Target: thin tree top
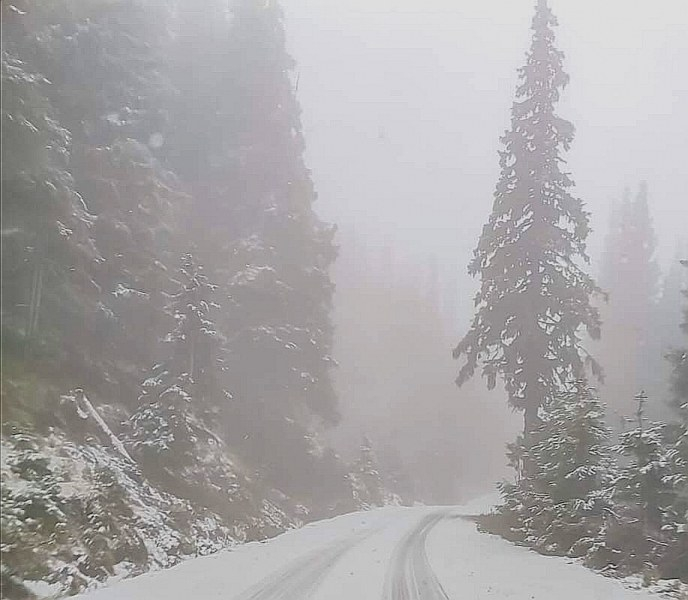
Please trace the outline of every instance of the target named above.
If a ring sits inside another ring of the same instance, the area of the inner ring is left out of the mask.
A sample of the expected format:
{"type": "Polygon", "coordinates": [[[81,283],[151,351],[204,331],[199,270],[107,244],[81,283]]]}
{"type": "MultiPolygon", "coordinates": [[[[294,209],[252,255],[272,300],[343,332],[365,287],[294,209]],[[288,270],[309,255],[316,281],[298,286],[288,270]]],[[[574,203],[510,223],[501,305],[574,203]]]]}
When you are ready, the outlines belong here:
{"type": "Polygon", "coordinates": [[[548,99],[552,104],[558,101],[560,97],[560,89],[566,86],[569,82],[569,76],[563,69],[564,54],[555,47],[555,34],[553,28],[558,25],[558,21],[545,0],[539,0],[531,28],[534,32],[530,49],[527,55],[527,64],[519,69],[519,73],[522,83],[517,89],[516,97],[529,96],[537,96],[539,100],[548,99]],[[542,69],[543,64],[548,66],[547,70],[542,69]]]}
{"type": "Polygon", "coordinates": [[[566,191],[575,185],[569,174],[561,169],[563,162],[562,151],[568,150],[574,138],[574,126],[554,113],[554,106],[569,78],[563,69],[563,53],[556,48],[553,27],[558,23],[546,3],[539,3],[533,22],[533,41],[527,55],[526,65],[519,69],[519,82],[512,110],[511,128],[502,138],[505,149],[500,153],[501,176],[496,188],[493,212],[484,230],[473,261],[469,267],[470,274],[476,274],[491,264],[500,264],[493,260],[497,254],[506,255],[505,246],[523,239],[520,248],[530,254],[543,252],[568,262],[575,254],[587,262],[585,240],[589,233],[589,214],[583,210],[582,202],[566,191]]]}

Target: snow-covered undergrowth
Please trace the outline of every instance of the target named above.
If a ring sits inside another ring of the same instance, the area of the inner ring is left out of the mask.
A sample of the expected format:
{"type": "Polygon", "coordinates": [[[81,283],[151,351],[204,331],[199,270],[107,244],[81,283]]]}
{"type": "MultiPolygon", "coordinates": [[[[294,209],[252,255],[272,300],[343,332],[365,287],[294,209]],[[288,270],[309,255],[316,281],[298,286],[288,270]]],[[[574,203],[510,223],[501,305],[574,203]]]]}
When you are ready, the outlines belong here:
{"type": "Polygon", "coordinates": [[[503,502],[493,514],[483,516],[478,520],[484,529],[544,554],[580,559],[593,568],[617,577],[640,575],[646,585],[658,581],[668,590],[681,588],[677,581],[688,584],[688,504],[686,500],[687,465],[680,427],[646,423],[643,417],[643,396],[639,397],[638,426],[619,435],[619,444],[612,446],[611,433],[604,422],[604,406],[584,381],[552,401],[542,410],[540,423],[527,439],[522,437],[510,447],[509,458],[516,471],[516,481],[499,484],[503,502]]]}
{"type": "MultiPolygon", "coordinates": [[[[61,396],[43,383],[37,387],[46,399],[43,413],[51,416],[45,423],[33,418],[2,423],[2,596],[12,600],[79,593],[113,580],[173,566],[187,559],[207,555],[247,541],[266,539],[300,525],[315,514],[334,514],[379,504],[399,502],[394,495],[387,493],[370,451],[355,466],[345,484],[339,506],[323,508],[307,496],[298,500],[273,487],[275,481],[243,463],[223,439],[198,416],[194,403],[175,384],[165,390],[165,402],[144,403],[131,415],[125,406],[92,401],[79,389],[61,396]]],[[[12,383],[14,406],[30,406],[33,396],[23,386],[12,383]]]]}
{"type": "MultiPolygon", "coordinates": [[[[224,473],[241,482],[241,490],[226,498],[224,514],[220,515],[203,504],[172,493],[145,475],[104,421],[91,405],[67,397],[55,408],[65,419],[63,428],[52,428],[49,434],[18,425],[5,425],[2,437],[2,460],[0,467],[2,482],[2,591],[5,598],[27,598],[58,594],[72,594],[95,587],[109,579],[136,575],[152,569],[168,568],[187,558],[210,554],[237,543],[282,531],[299,523],[295,518],[288,516],[277,492],[270,494],[250,483],[227,457],[224,473]],[[70,435],[69,419],[78,419],[83,437],[70,435]]],[[[187,473],[191,481],[199,473],[187,473]]]]}

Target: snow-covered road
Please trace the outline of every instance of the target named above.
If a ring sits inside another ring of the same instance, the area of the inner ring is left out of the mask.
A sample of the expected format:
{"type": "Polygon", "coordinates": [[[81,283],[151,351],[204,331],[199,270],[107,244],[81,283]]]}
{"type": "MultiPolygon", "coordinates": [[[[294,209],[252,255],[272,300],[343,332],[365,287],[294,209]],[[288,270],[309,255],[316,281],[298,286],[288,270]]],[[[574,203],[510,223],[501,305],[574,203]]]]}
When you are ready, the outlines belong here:
{"type": "Polygon", "coordinates": [[[428,559],[426,545],[426,539],[431,530],[447,515],[447,510],[427,515],[398,543],[387,570],[387,575],[383,596],[383,600],[449,600],[428,559]]]}
{"type": "Polygon", "coordinates": [[[288,532],[269,541],[252,543],[210,556],[191,560],[171,569],[148,574],[87,594],[84,600],[323,600],[548,600],[658,600],[658,596],[624,587],[622,582],[603,577],[565,559],[541,556],[524,548],[514,546],[496,537],[479,533],[472,522],[462,517],[469,508],[391,507],[368,512],[353,513],[288,532]]]}

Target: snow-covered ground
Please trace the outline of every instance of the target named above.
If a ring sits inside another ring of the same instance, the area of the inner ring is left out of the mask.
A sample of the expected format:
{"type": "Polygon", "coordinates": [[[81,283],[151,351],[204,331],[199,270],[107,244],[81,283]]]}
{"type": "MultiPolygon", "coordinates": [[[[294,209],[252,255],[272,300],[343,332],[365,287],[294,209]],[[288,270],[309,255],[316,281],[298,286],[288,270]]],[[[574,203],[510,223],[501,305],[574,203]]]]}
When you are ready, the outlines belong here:
{"type": "Polygon", "coordinates": [[[480,600],[510,599],[515,600],[614,600],[659,598],[648,592],[628,589],[622,582],[602,576],[572,561],[556,557],[542,556],[526,548],[513,545],[498,537],[478,532],[473,522],[451,516],[430,532],[427,545],[430,562],[438,578],[442,583],[449,598],[480,600]]]}
{"type": "Polygon", "coordinates": [[[351,514],[308,525],[301,529],[288,532],[268,541],[251,543],[207,557],[190,560],[173,568],[140,576],[85,595],[84,600],[305,600],[502,600],[638,600],[659,598],[646,591],[632,590],[619,581],[603,577],[579,565],[561,558],[545,557],[490,535],[479,533],[472,522],[459,516],[475,512],[486,503],[482,502],[460,508],[394,507],[351,514]]]}

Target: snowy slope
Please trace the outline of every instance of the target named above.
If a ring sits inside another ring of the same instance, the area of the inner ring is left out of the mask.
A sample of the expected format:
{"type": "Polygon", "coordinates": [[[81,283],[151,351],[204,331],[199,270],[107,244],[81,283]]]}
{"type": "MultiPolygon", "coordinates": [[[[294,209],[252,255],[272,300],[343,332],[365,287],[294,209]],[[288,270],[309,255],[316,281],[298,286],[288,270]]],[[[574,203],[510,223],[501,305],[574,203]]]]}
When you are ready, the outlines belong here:
{"type": "Polygon", "coordinates": [[[168,570],[151,573],[85,595],[84,600],[148,600],[159,598],[166,600],[441,600],[445,599],[494,600],[639,600],[658,599],[652,593],[625,588],[622,582],[606,578],[564,559],[542,556],[489,535],[478,533],[473,523],[461,517],[467,510],[419,507],[409,508],[392,507],[373,511],[354,513],[288,532],[269,541],[252,543],[210,556],[191,560],[168,570]]]}
{"type": "MultiPolygon", "coordinates": [[[[302,567],[305,558],[315,557],[332,549],[336,544],[358,542],[357,549],[367,555],[376,551],[365,543],[369,537],[391,535],[392,539],[388,546],[392,549],[397,539],[397,530],[401,529],[400,536],[406,526],[410,526],[418,517],[411,509],[391,507],[369,512],[359,512],[307,525],[300,529],[290,531],[265,542],[253,542],[209,556],[187,561],[171,569],[151,573],[84,595],[89,600],[148,600],[159,597],[168,600],[215,599],[231,600],[244,597],[252,586],[263,583],[269,584],[270,578],[296,566],[302,567]]],[[[346,556],[342,556],[338,568],[347,562],[355,552],[348,552],[346,556]]],[[[372,569],[374,575],[384,570],[381,564],[372,569]]],[[[382,584],[383,572],[380,576],[380,587],[382,584]]]]}

